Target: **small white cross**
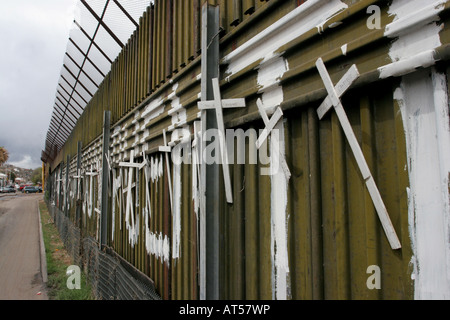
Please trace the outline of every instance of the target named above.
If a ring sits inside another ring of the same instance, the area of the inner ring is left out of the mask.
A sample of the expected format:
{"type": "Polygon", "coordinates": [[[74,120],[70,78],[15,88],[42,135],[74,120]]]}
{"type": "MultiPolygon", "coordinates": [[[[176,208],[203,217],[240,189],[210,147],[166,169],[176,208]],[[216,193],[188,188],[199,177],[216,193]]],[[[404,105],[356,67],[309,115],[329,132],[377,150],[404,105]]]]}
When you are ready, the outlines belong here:
{"type": "Polygon", "coordinates": [[[340,100],[340,98],[343,94],[359,76],[359,72],[354,65],[341,81],[339,85],[335,87],[321,58],[316,61],[316,66],[325,85],[328,94],[327,98],[318,110],[318,114],[320,118],[333,106],[343,130],[357,162],[381,222],[384,230],[392,249],[396,250],[401,248],[401,245],[391,221],[388,213],[371,173],[350,123],[340,100]]]}
{"type": "Polygon", "coordinates": [[[232,99],[222,100],[220,90],[219,82],[217,78],[213,78],[212,81],[214,96],[214,101],[203,101],[198,103],[198,107],[200,110],[215,109],[220,138],[219,139],[219,148],[220,148],[222,164],[225,187],[227,202],[229,203],[233,203],[233,199],[230,175],[229,170],[228,161],[228,157],[225,139],[225,130],[223,114],[223,108],[241,108],[246,106],[245,99],[232,99]]]}
{"type": "MultiPolygon", "coordinates": [[[[336,93],[339,99],[359,77],[360,75],[356,65],[352,65],[352,66],[342,78],[338,83],[335,88],[336,93]]],[[[331,108],[333,108],[333,103],[330,96],[327,97],[320,106],[317,111],[320,121],[326,115],[331,108]]]]}
{"type": "MultiPolygon", "coordinates": [[[[278,123],[281,119],[282,121],[283,113],[280,107],[278,107],[270,120],[262,103],[261,99],[258,99],[257,102],[258,109],[266,127],[265,128],[256,142],[256,146],[258,150],[259,150],[264,142],[268,137],[271,133],[274,128],[278,123]]],[[[286,160],[284,156],[280,154],[279,159],[281,166],[285,174],[287,179],[289,180],[291,176],[291,173],[287,164],[286,160]]]]}
{"type": "Polygon", "coordinates": [[[86,172],[85,175],[90,177],[94,177],[99,175],[100,174],[96,171],[92,171],[90,172],[86,172]]]}
{"type": "MultiPolygon", "coordinates": [[[[151,218],[151,206],[150,199],[149,180],[150,182],[149,176],[148,169],[147,167],[145,171],[144,169],[145,185],[145,196],[146,200],[145,209],[145,214],[148,214],[148,217],[146,215],[146,219],[149,217],[151,218]]],[[[148,168],[149,164],[147,158],[145,157],[145,153],[143,152],[144,161],[148,168]]]]}
{"type": "Polygon", "coordinates": [[[77,199],[81,198],[80,197],[81,187],[81,181],[84,177],[81,174],[81,169],[78,169],[77,171],[77,175],[73,176],[73,179],[77,180],[77,191],[78,189],[77,199]]]}
{"type": "Polygon", "coordinates": [[[131,224],[134,228],[135,223],[134,222],[134,212],[133,208],[132,189],[136,187],[136,185],[133,181],[133,174],[134,168],[141,169],[146,165],[145,161],[143,164],[134,163],[134,150],[130,150],[130,162],[120,162],[118,166],[129,168],[128,177],[128,183],[126,189],[123,190],[123,193],[127,193],[126,211],[125,215],[125,219],[127,223],[129,223],[129,219],[131,215],[131,224]]]}
{"type": "Polygon", "coordinates": [[[171,175],[169,159],[169,155],[172,151],[171,147],[169,146],[167,140],[166,131],[164,128],[163,132],[164,146],[159,146],[159,151],[165,153],[165,157],[167,172],[168,179],[169,189],[170,202],[171,210],[173,209],[172,196],[172,190],[171,175]]]}
{"type": "MultiPolygon", "coordinates": [[[[93,177],[97,176],[99,175],[98,171],[93,172],[93,165],[91,165],[91,172],[85,172],[85,175],[89,177],[89,195],[88,214],[90,218],[92,214],[93,200],[93,177]]],[[[87,193],[87,190],[86,191],[87,193]]]]}

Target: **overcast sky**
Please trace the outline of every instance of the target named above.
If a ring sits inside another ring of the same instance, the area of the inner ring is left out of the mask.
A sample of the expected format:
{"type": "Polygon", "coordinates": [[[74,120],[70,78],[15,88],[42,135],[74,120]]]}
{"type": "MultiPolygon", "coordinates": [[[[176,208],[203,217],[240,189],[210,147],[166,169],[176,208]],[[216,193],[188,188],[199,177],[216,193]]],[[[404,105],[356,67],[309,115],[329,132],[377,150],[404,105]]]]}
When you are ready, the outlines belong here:
{"type": "Polygon", "coordinates": [[[41,166],[40,155],[45,146],[45,140],[53,109],[58,81],[74,16],[76,0],[0,0],[0,145],[6,148],[10,155],[8,163],[19,167],[33,169],[41,166]]]}

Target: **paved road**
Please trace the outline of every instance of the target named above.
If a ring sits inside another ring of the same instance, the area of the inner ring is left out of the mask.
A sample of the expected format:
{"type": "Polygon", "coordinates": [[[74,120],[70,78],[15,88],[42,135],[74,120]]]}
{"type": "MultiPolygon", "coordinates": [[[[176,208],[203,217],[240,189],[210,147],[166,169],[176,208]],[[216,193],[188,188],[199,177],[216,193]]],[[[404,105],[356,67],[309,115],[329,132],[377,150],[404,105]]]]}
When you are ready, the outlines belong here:
{"type": "Polygon", "coordinates": [[[40,260],[39,229],[38,206],[38,200],[42,199],[42,194],[38,195],[28,195],[18,194],[14,196],[9,196],[2,195],[0,198],[0,300],[48,300],[41,275],[40,260]]]}

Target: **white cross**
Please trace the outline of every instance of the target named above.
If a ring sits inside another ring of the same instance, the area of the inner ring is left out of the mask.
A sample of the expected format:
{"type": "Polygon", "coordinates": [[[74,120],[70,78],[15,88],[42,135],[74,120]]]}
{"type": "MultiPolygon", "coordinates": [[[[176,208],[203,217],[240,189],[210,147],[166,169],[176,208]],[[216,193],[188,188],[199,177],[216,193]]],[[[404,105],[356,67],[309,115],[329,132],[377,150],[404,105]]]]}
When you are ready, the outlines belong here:
{"type": "Polygon", "coordinates": [[[94,176],[98,176],[99,174],[96,170],[94,173],[93,168],[93,167],[91,164],[91,172],[85,172],[85,176],[89,176],[89,202],[88,211],[88,215],[90,218],[92,214],[93,200],[93,178],[94,176]]]}
{"type": "Polygon", "coordinates": [[[343,94],[359,76],[358,70],[355,66],[351,68],[337,86],[335,87],[321,58],[316,61],[316,66],[325,85],[328,94],[327,98],[318,110],[318,114],[321,119],[327,111],[334,107],[336,113],[343,130],[357,162],[381,222],[384,230],[392,249],[396,250],[401,248],[401,245],[391,221],[388,213],[371,173],[363,154],[341,102],[340,98],[343,94]]]}
{"type": "MultiPolygon", "coordinates": [[[[271,133],[274,128],[278,123],[281,119],[282,121],[283,113],[280,107],[278,107],[270,120],[262,103],[261,99],[258,99],[257,102],[258,109],[266,127],[265,128],[256,142],[256,146],[258,150],[259,150],[264,142],[268,137],[271,133]]],[[[279,154],[279,158],[281,166],[285,174],[287,179],[289,180],[291,176],[291,173],[287,164],[286,160],[284,155],[279,154]]]]}
{"type": "MultiPolygon", "coordinates": [[[[144,170],[145,184],[145,191],[146,197],[145,195],[146,200],[145,211],[149,216],[151,219],[151,207],[150,198],[149,181],[148,170],[149,164],[144,152],[143,153],[144,161],[147,166],[146,170],[144,170]]],[[[147,220],[147,215],[146,218],[147,220]]]]}
{"type": "Polygon", "coordinates": [[[81,174],[81,169],[78,169],[77,171],[77,175],[73,176],[73,179],[77,180],[77,191],[78,191],[77,195],[77,199],[81,198],[80,197],[81,187],[81,181],[84,177],[81,174]]]}
{"type": "Polygon", "coordinates": [[[159,151],[165,153],[166,166],[167,170],[168,182],[169,186],[169,190],[170,202],[171,210],[173,209],[172,196],[172,189],[171,176],[169,158],[169,153],[171,153],[171,147],[168,145],[167,140],[166,131],[164,128],[163,132],[164,146],[159,146],[159,151]]]}
{"type": "Polygon", "coordinates": [[[218,127],[220,137],[219,138],[219,148],[220,148],[222,164],[225,187],[227,202],[229,203],[233,203],[233,198],[232,193],[231,182],[228,164],[228,157],[225,139],[225,133],[223,113],[223,108],[241,108],[246,106],[245,99],[232,99],[222,100],[220,90],[219,82],[217,78],[213,78],[212,81],[214,96],[214,101],[203,101],[198,103],[198,107],[200,110],[215,109],[218,127]]]}
{"type": "MultiPolygon", "coordinates": [[[[128,177],[128,183],[126,189],[123,190],[123,193],[127,193],[126,211],[125,216],[125,220],[129,226],[129,219],[131,215],[131,225],[133,229],[135,225],[134,220],[133,200],[132,197],[132,189],[136,187],[136,185],[133,181],[133,172],[135,168],[139,170],[143,168],[146,164],[145,162],[142,164],[134,163],[134,150],[130,150],[130,162],[120,162],[118,166],[129,168],[128,177]]],[[[130,230],[130,231],[134,232],[134,229],[130,230]]]]}
{"type": "MultiPolygon", "coordinates": [[[[198,191],[201,196],[203,193],[203,186],[201,177],[200,156],[201,158],[202,142],[200,137],[201,135],[201,121],[194,121],[194,138],[192,144],[193,154],[192,152],[193,173],[192,171],[193,187],[193,192],[196,193],[198,189],[198,191]]],[[[200,207],[200,202],[203,197],[198,195],[194,196],[194,210],[196,213],[198,220],[198,210],[200,207]]]]}
{"type": "Polygon", "coordinates": [[[112,217],[112,231],[111,236],[112,234],[112,239],[114,240],[115,219],[116,203],[116,199],[118,199],[119,203],[119,208],[121,208],[121,204],[120,199],[118,195],[118,190],[121,186],[120,176],[118,180],[116,175],[116,170],[110,168],[110,170],[112,170],[112,217]]]}

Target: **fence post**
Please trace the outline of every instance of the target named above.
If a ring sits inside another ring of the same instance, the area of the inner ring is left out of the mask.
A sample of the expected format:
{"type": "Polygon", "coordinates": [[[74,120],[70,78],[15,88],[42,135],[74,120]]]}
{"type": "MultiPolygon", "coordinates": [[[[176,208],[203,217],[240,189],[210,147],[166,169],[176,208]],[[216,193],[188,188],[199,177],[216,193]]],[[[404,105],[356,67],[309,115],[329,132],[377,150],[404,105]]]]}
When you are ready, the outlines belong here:
{"type": "Polygon", "coordinates": [[[63,201],[64,197],[63,190],[64,190],[63,183],[63,170],[64,164],[62,161],[60,164],[59,172],[60,170],[59,179],[58,178],[59,182],[58,206],[58,210],[62,211],[64,207],[64,203],[63,201]]]}
{"type": "MultiPolygon", "coordinates": [[[[220,296],[219,285],[219,210],[220,206],[218,201],[219,195],[219,185],[220,177],[219,164],[216,163],[208,165],[201,159],[201,179],[202,189],[206,193],[201,195],[204,201],[201,201],[200,236],[200,273],[199,277],[200,287],[200,300],[218,300],[220,296]]],[[[201,101],[214,100],[214,95],[212,85],[212,78],[219,78],[219,22],[220,18],[219,11],[219,6],[211,6],[206,2],[202,8],[202,56],[201,71],[202,75],[201,82],[201,101]]],[[[214,110],[202,110],[202,133],[209,129],[218,128],[218,126],[214,110]]],[[[203,147],[202,154],[202,159],[204,149],[203,147]]]]}
{"type": "Polygon", "coordinates": [[[82,184],[81,173],[82,143],[81,141],[78,142],[77,151],[77,171],[76,175],[78,176],[77,180],[76,189],[76,209],[75,226],[79,227],[81,230],[81,219],[82,193],[80,190],[82,184]]]}
{"type": "Polygon", "coordinates": [[[67,218],[69,214],[69,208],[68,210],[69,204],[69,183],[70,165],[70,155],[67,155],[66,174],[65,184],[64,201],[64,214],[67,218]]]}
{"type": "Polygon", "coordinates": [[[108,189],[109,177],[110,173],[107,156],[108,157],[110,141],[110,131],[111,111],[105,111],[104,116],[102,152],[102,173],[101,180],[102,178],[101,210],[100,237],[100,247],[107,245],[108,235],[108,200],[109,202],[108,193],[108,189]]]}

